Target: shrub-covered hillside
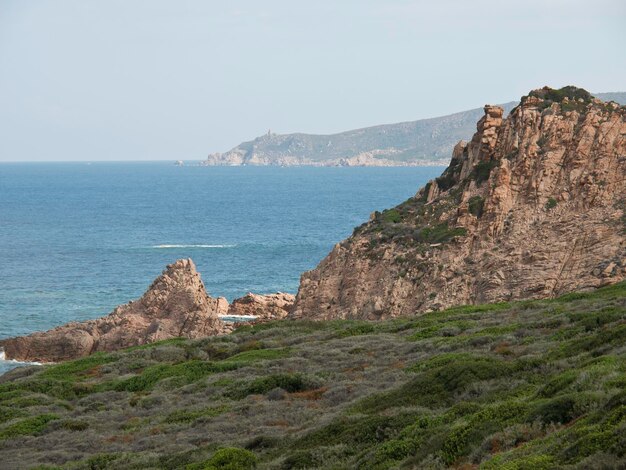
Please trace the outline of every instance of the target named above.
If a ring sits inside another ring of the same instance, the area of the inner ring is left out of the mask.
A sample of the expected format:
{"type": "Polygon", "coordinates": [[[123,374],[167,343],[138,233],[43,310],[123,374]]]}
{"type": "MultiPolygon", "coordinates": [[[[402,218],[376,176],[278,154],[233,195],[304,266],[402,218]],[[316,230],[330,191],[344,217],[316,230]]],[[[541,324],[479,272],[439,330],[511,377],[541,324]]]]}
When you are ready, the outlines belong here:
{"type": "Polygon", "coordinates": [[[0,459],[3,468],[168,468],[276,468],[482,468],[489,469],[616,468],[626,466],[626,284],[622,283],[590,294],[573,294],[551,301],[534,301],[457,308],[416,318],[374,323],[347,321],[320,322],[284,321],[240,329],[230,336],[193,341],[174,340],[47,367],[16,370],[0,379],[0,459]]]}

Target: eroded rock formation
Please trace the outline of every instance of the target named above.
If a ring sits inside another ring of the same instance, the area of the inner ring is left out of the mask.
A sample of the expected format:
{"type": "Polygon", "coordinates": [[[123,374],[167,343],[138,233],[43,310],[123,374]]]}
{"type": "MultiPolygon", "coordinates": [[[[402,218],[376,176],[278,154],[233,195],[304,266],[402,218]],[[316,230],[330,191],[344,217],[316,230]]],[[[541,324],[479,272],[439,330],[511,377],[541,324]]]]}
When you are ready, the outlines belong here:
{"type": "Polygon", "coordinates": [[[225,298],[213,298],[208,295],[192,260],[184,259],[167,266],[166,270],[156,279],[141,298],[118,307],[105,317],[84,322],[73,322],[45,332],[40,332],[27,336],[1,340],[0,345],[4,350],[7,359],[47,362],[55,362],[85,356],[97,351],[110,351],[176,337],[198,338],[222,333],[225,325],[217,316],[228,312],[228,303],[225,298]]]}
{"type": "Polygon", "coordinates": [[[572,86],[559,90],[546,88],[531,92],[504,120],[502,107],[486,106],[471,142],[455,146],[450,165],[440,177],[429,183],[412,198],[393,209],[374,214],[369,222],[357,228],[352,236],[336,246],[317,268],[303,275],[292,316],[319,319],[342,318],[380,319],[402,315],[412,315],[456,305],[533,298],[548,298],[572,291],[590,289],[626,278],[626,108],[611,102],[605,103],[572,86]]]}
{"type": "Polygon", "coordinates": [[[295,300],[295,296],[287,293],[277,292],[278,293],[264,295],[249,293],[243,297],[234,300],[230,306],[228,312],[229,315],[253,315],[257,317],[257,321],[266,321],[285,318],[288,314],[293,306],[295,300]]]}

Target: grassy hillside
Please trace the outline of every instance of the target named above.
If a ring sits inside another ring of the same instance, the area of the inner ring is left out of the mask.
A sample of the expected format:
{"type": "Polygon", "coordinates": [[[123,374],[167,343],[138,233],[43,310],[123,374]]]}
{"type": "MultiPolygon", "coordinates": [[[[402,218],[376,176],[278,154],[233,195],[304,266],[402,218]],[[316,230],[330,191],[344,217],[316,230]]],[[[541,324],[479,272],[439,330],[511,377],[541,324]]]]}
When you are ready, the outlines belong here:
{"type": "Polygon", "coordinates": [[[614,468],[626,466],[626,283],[587,294],[572,294],[556,299],[457,308],[416,318],[373,323],[346,321],[321,322],[287,321],[242,328],[231,336],[194,341],[173,340],[111,354],[101,354],[55,366],[17,370],[0,379],[0,457],[3,468],[138,468],[336,468],[480,468],[491,469],[614,468]]]}

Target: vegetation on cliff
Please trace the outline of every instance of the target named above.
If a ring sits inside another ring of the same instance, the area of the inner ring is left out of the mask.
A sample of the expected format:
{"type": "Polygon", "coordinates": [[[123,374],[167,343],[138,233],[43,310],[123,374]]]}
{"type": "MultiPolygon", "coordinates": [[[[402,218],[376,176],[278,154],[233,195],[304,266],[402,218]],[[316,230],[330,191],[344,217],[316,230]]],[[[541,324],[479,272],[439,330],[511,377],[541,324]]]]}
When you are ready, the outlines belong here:
{"type": "Polygon", "coordinates": [[[605,468],[626,465],[626,282],[589,293],[571,294],[555,299],[460,307],[419,317],[369,323],[357,321],[282,321],[241,328],[231,335],[197,340],[174,339],[52,366],[18,369],[0,379],[0,454],[4,468],[166,468],[273,468],[280,469],[313,468],[442,468],[465,465],[475,468],[605,468]]]}

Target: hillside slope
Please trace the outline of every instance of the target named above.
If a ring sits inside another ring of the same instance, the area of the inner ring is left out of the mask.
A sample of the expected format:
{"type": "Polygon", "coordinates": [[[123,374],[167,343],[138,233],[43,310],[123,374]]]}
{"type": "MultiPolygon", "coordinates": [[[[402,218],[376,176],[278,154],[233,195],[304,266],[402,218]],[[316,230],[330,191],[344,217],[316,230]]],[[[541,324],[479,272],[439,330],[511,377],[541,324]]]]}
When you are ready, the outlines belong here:
{"type": "Polygon", "coordinates": [[[626,284],[622,283],[587,294],[571,294],[559,299],[462,307],[417,318],[370,323],[355,321],[281,321],[239,329],[232,335],[195,340],[173,340],[113,353],[101,353],[62,365],[18,369],[0,378],[0,457],[3,469],[45,468],[92,469],[249,469],[387,469],[392,468],[577,469],[624,468],[626,457],[626,284]]]}
{"type": "Polygon", "coordinates": [[[577,290],[593,288],[622,280],[626,277],[626,108],[594,99],[583,89],[567,87],[560,90],[544,89],[532,91],[504,120],[502,108],[488,105],[471,141],[456,146],[449,166],[441,176],[424,187],[415,196],[393,209],[373,214],[370,221],[355,229],[353,236],[337,245],[318,267],[302,276],[293,316],[320,319],[346,318],[375,319],[414,314],[457,305],[519,299],[551,297],[577,290]]]}
{"type": "MultiPolygon", "coordinates": [[[[454,145],[460,140],[470,138],[475,129],[475,123],[482,115],[482,108],[470,110],[436,118],[369,127],[330,135],[318,135],[299,133],[282,135],[269,133],[250,141],[244,142],[227,152],[211,154],[202,164],[206,165],[280,165],[284,166],[299,165],[357,166],[422,165],[447,165],[454,145]]],[[[626,105],[626,92],[600,93],[595,95],[604,101],[613,100],[626,105]]],[[[510,102],[502,105],[506,115],[519,102],[510,102]]]]}

